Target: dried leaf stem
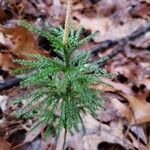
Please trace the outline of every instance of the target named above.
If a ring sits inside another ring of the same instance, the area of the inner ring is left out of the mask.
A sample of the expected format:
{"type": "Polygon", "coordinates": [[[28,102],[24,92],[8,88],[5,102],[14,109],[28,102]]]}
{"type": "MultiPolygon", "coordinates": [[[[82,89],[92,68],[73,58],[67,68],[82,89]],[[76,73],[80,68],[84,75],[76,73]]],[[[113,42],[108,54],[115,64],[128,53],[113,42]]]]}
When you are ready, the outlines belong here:
{"type": "Polygon", "coordinates": [[[65,27],[63,39],[63,43],[65,46],[68,42],[70,27],[71,21],[72,15],[71,17],[72,7],[72,0],[67,0],[67,9],[65,23],[65,27]]]}

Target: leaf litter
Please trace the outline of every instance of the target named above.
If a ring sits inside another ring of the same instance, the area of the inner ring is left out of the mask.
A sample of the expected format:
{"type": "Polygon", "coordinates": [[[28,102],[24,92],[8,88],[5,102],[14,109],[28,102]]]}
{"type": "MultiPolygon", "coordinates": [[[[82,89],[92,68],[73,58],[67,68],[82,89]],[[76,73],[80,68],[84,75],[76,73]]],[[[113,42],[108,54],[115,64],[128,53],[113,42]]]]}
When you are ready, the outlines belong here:
{"type": "MultiPolygon", "coordinates": [[[[107,79],[107,83],[111,84],[113,87],[107,87],[100,85],[96,87],[105,91],[106,102],[101,110],[97,111],[98,117],[94,118],[88,114],[83,117],[87,131],[86,135],[84,135],[82,130],[73,134],[75,135],[67,135],[67,148],[72,149],[79,150],[83,149],[87,150],[108,149],[129,149],[150,150],[150,140],[149,128],[150,117],[149,113],[150,109],[150,50],[149,46],[150,42],[150,32],[149,32],[139,37],[132,41],[127,41],[128,44],[122,48],[123,52],[116,55],[104,65],[107,70],[116,74],[113,80],[107,79]]],[[[64,22],[66,5],[64,0],[53,1],[51,0],[37,1],[36,4],[34,0],[28,1],[19,1],[15,0],[10,3],[1,2],[0,11],[0,21],[3,25],[0,28],[0,48],[0,65],[1,69],[0,74],[3,81],[2,84],[5,80],[4,71],[8,72],[8,78],[12,77],[10,69],[19,67],[12,61],[16,58],[24,58],[23,53],[26,52],[32,52],[42,54],[49,57],[52,52],[51,47],[47,46],[42,47],[38,41],[40,37],[35,36],[29,31],[20,26],[16,25],[16,16],[20,16],[33,23],[40,25],[44,22],[49,22],[53,25],[62,25],[64,22]],[[8,8],[12,15],[7,15],[6,11],[8,8]]],[[[150,18],[150,4],[149,0],[133,0],[129,1],[121,0],[107,0],[97,1],[83,0],[85,1],[74,0],[74,4],[73,21],[76,26],[82,25],[85,30],[85,35],[95,31],[97,32],[96,36],[91,43],[91,49],[95,43],[101,43],[109,40],[111,41],[118,40],[131,34],[139,28],[149,24],[150,18]]],[[[27,149],[32,150],[39,148],[42,150],[58,149],[57,145],[62,143],[63,139],[62,138],[57,142],[55,137],[51,137],[47,139],[43,139],[43,133],[44,127],[38,127],[36,134],[27,132],[33,123],[34,125],[34,120],[30,120],[16,119],[12,113],[16,108],[22,106],[15,106],[10,103],[13,98],[26,93],[26,89],[21,91],[17,86],[7,90],[5,90],[0,93],[1,114],[0,125],[0,149],[4,149],[9,150],[11,146],[16,147],[21,150],[27,149]],[[16,140],[23,135],[21,141],[16,140]]],[[[97,57],[105,56],[112,52],[113,48],[107,48],[103,52],[99,52],[97,57]]],[[[32,92],[32,89],[27,89],[28,90],[32,92]]]]}

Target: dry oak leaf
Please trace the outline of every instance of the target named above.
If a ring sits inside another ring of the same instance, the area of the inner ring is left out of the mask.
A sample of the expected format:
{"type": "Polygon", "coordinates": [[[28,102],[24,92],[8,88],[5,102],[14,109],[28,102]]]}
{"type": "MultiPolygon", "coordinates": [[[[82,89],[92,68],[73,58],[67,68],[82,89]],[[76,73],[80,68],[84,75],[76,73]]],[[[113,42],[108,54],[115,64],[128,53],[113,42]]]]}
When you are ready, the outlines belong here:
{"type": "Polygon", "coordinates": [[[126,105],[122,103],[118,100],[115,98],[114,98],[111,100],[113,104],[114,108],[116,108],[120,114],[121,113],[124,117],[126,117],[128,121],[129,121],[131,125],[144,123],[149,122],[150,122],[150,103],[147,102],[144,97],[138,97],[127,95],[121,93],[122,96],[129,102],[129,106],[126,105]]]}
{"type": "Polygon", "coordinates": [[[111,40],[115,40],[129,35],[135,31],[136,29],[145,24],[146,24],[146,21],[142,19],[132,19],[128,20],[125,24],[122,25],[118,24],[114,24],[114,22],[110,19],[107,17],[101,17],[99,16],[94,18],[90,18],[83,15],[79,13],[75,12],[73,15],[73,17],[75,17],[86,30],[91,30],[91,32],[97,32],[96,36],[93,38],[95,42],[100,42],[111,39],[111,40]]]}
{"type": "MultiPolygon", "coordinates": [[[[86,126],[86,129],[91,130],[91,128],[93,125],[97,128],[95,128],[95,132],[93,132],[84,136],[83,139],[84,149],[87,150],[97,150],[98,144],[105,142],[117,144],[117,143],[126,148],[127,149],[132,149],[139,148],[139,144],[142,150],[147,150],[145,145],[141,144],[143,143],[138,143],[138,140],[129,132],[128,134],[132,140],[130,140],[125,136],[123,131],[124,129],[123,122],[120,120],[116,122],[111,122],[110,125],[107,125],[97,121],[95,118],[95,120],[88,116],[87,117],[83,118],[87,120],[88,126],[86,126]]],[[[79,141],[78,141],[79,143],[81,142],[79,141]]]]}
{"type": "MultiPolygon", "coordinates": [[[[116,98],[112,98],[111,101],[115,109],[117,109],[123,116],[127,118],[128,121],[132,124],[136,124],[145,123],[150,121],[150,103],[147,102],[145,98],[145,96],[139,96],[137,97],[133,95],[133,93],[130,88],[126,85],[118,83],[113,82],[106,79],[102,81],[104,81],[108,83],[114,87],[106,88],[106,90],[103,86],[103,89],[101,85],[97,86],[97,88],[108,92],[117,92],[124,98],[129,102],[129,105],[122,103],[116,98]]],[[[147,79],[146,81],[148,82],[147,79]]]]}
{"type": "Polygon", "coordinates": [[[109,79],[103,78],[100,79],[105,83],[107,83],[112,86],[102,85],[100,85],[100,84],[94,87],[97,89],[107,92],[119,92],[124,93],[128,95],[131,95],[133,93],[131,89],[128,85],[123,84],[114,82],[109,79]]]}
{"type": "Polygon", "coordinates": [[[38,48],[32,32],[21,26],[17,25],[16,26],[12,28],[8,28],[0,27],[0,31],[4,33],[4,34],[11,35],[12,37],[13,46],[9,51],[15,55],[20,58],[27,58],[24,55],[24,53],[32,53],[39,54],[43,55],[48,56],[48,52],[45,52],[45,51],[38,48]]]}
{"type": "Polygon", "coordinates": [[[91,116],[91,115],[87,113],[88,114],[83,114],[82,119],[83,117],[83,122],[85,126],[86,130],[86,134],[85,135],[77,134],[70,140],[69,145],[74,149],[81,150],[79,149],[92,150],[97,150],[98,146],[101,142],[107,142],[116,144],[117,143],[128,148],[132,148],[132,144],[126,139],[124,139],[123,129],[123,125],[121,121],[117,122],[110,126],[102,123],[97,120],[91,116]],[[74,145],[74,143],[78,143],[78,145],[74,145]],[[78,146],[79,144],[80,146],[79,148],[78,146]],[[70,143],[71,142],[73,143],[70,143]]]}
{"type": "Polygon", "coordinates": [[[117,98],[112,98],[111,101],[113,105],[114,108],[120,113],[130,122],[132,121],[133,116],[132,112],[129,107],[130,106],[125,105],[125,104],[120,102],[117,98]]]}
{"type": "Polygon", "coordinates": [[[102,123],[99,123],[99,125],[100,131],[96,131],[95,133],[85,135],[83,138],[84,149],[87,150],[97,150],[98,144],[102,143],[103,142],[115,143],[115,144],[117,143],[128,149],[133,148],[132,143],[130,143],[130,141],[124,138],[123,130],[123,126],[122,122],[118,122],[115,126],[111,127],[102,123]]]}
{"type": "Polygon", "coordinates": [[[132,118],[131,124],[139,124],[143,123],[150,122],[150,103],[148,103],[145,99],[145,97],[138,97],[127,95],[122,94],[128,101],[131,109],[132,109],[134,116],[134,118],[132,118]]]}

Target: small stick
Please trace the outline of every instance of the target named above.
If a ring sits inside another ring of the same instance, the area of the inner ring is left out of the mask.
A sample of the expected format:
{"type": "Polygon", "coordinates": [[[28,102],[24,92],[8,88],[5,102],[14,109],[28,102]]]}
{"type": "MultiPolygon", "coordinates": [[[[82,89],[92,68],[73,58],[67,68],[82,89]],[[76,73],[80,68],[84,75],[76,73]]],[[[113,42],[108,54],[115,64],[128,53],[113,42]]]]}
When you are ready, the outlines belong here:
{"type": "Polygon", "coordinates": [[[19,85],[20,81],[24,80],[20,78],[9,78],[11,79],[7,79],[4,83],[0,83],[0,92],[2,92],[4,90],[9,89],[14,86],[19,85]]]}
{"type": "Polygon", "coordinates": [[[94,55],[101,51],[104,51],[111,47],[116,46],[117,48],[112,49],[116,51],[111,53],[114,53],[110,55],[112,56],[110,57],[116,56],[116,54],[117,54],[122,50],[117,50],[120,49],[120,45],[123,49],[123,45],[124,47],[127,43],[128,45],[128,42],[133,41],[139,37],[150,31],[150,23],[148,24],[147,24],[138,28],[137,30],[133,32],[129,35],[125,37],[121,38],[117,40],[107,40],[102,42],[95,47],[93,48],[91,48],[91,54],[95,54],[94,55]]]}

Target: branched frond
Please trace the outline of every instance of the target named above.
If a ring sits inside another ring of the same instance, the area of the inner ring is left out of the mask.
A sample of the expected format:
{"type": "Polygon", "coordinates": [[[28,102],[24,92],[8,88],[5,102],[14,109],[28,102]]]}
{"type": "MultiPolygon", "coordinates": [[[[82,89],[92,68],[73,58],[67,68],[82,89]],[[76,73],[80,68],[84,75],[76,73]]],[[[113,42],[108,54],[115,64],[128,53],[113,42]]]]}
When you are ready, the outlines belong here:
{"type": "Polygon", "coordinates": [[[107,58],[103,58],[97,61],[90,63],[89,61],[90,55],[89,51],[81,52],[77,49],[86,42],[93,38],[94,34],[91,35],[80,40],[81,34],[84,28],[80,27],[77,32],[72,25],[71,27],[68,42],[65,46],[62,42],[63,38],[63,30],[61,27],[55,28],[47,24],[45,25],[45,29],[38,28],[31,25],[23,21],[19,21],[19,24],[25,27],[30,30],[35,32],[44,37],[47,38],[50,43],[53,47],[55,51],[61,55],[62,59],[56,58],[48,58],[44,56],[37,54],[25,54],[33,59],[29,60],[25,60],[17,59],[16,62],[23,66],[20,68],[14,72],[20,74],[32,72],[21,83],[21,87],[25,88],[32,87],[35,91],[16,100],[14,104],[26,101],[24,107],[18,111],[18,116],[22,115],[26,118],[32,117],[36,118],[38,123],[46,123],[48,126],[45,132],[50,132],[52,124],[54,125],[58,135],[62,128],[70,130],[77,128],[80,122],[84,128],[83,120],[82,122],[81,114],[87,112],[91,113],[93,116],[96,115],[96,111],[102,104],[103,98],[99,95],[101,91],[92,88],[92,85],[99,84],[108,84],[101,80],[101,77],[111,77],[111,75],[105,70],[99,67],[99,63],[103,62],[107,58]]]}
{"type": "Polygon", "coordinates": [[[85,44],[85,43],[89,41],[94,37],[96,33],[95,32],[85,38],[79,41],[79,46],[81,46],[85,44]]]}

